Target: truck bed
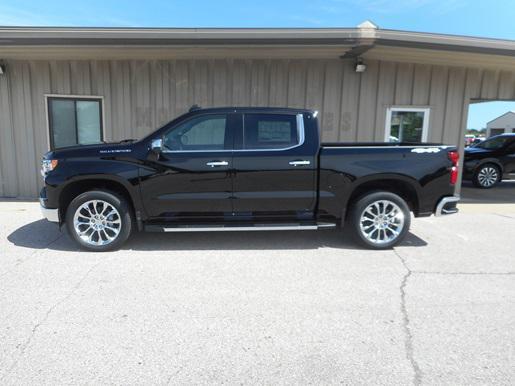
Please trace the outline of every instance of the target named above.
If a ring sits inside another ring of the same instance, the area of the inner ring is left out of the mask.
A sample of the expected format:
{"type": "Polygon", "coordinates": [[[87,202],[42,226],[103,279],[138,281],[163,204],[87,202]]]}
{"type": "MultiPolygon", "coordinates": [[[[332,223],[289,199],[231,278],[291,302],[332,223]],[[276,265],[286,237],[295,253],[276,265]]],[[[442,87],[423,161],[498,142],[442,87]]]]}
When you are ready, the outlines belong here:
{"type": "Polygon", "coordinates": [[[319,163],[320,175],[319,183],[320,197],[319,209],[325,210],[329,213],[334,212],[333,207],[337,207],[338,203],[345,202],[349,199],[348,195],[359,190],[365,184],[371,184],[370,189],[396,190],[403,191],[410,190],[416,199],[413,211],[417,217],[433,213],[437,202],[444,196],[452,196],[454,192],[454,185],[450,183],[450,175],[452,163],[449,157],[449,152],[456,151],[456,147],[433,143],[399,143],[377,142],[362,142],[360,143],[322,143],[319,155],[319,163]]]}
{"type": "Polygon", "coordinates": [[[432,147],[437,146],[439,147],[444,145],[440,143],[421,143],[399,142],[322,142],[321,145],[323,147],[432,147]]]}

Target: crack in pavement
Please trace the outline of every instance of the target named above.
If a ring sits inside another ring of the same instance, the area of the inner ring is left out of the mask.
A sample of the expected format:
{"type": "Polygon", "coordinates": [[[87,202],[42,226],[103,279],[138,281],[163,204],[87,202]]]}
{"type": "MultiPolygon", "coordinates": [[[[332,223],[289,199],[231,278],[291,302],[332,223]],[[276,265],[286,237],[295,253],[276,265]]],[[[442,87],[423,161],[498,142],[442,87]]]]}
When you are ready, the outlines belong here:
{"type": "Polygon", "coordinates": [[[394,254],[398,257],[401,263],[406,270],[399,288],[401,297],[401,302],[400,307],[403,319],[403,327],[405,338],[406,359],[410,362],[414,375],[413,376],[413,384],[419,386],[422,382],[423,373],[414,356],[413,337],[410,326],[410,321],[406,303],[406,288],[408,280],[413,273],[402,256],[394,249],[393,250],[394,254]]]}
{"type": "Polygon", "coordinates": [[[505,218],[511,219],[515,219],[515,217],[513,216],[502,214],[497,213],[493,213],[494,215],[505,218]]]}
{"type": "Polygon", "coordinates": [[[502,276],[507,275],[515,275],[515,272],[507,271],[509,272],[449,272],[429,271],[410,271],[414,274],[438,275],[492,275],[498,275],[502,276]]]}
{"type": "Polygon", "coordinates": [[[14,369],[17,365],[19,361],[23,356],[26,350],[29,346],[38,329],[46,322],[53,311],[63,304],[74,295],[76,291],[80,288],[82,284],[88,277],[93,270],[97,268],[101,264],[108,260],[102,260],[92,266],[80,279],[71,289],[68,294],[52,305],[46,312],[43,318],[38,322],[34,325],[29,336],[26,340],[21,346],[18,356],[6,372],[0,379],[1,382],[8,376],[9,376],[14,369]]]}
{"type": "Polygon", "coordinates": [[[169,376],[167,380],[166,385],[170,385],[174,377],[176,377],[183,369],[181,366],[176,372],[170,375],[169,376]]]}
{"type": "Polygon", "coordinates": [[[414,373],[413,382],[414,385],[419,385],[422,383],[423,373],[414,356],[413,335],[410,325],[410,321],[406,303],[406,297],[407,293],[406,289],[409,278],[414,274],[431,275],[446,275],[450,276],[457,275],[475,275],[479,276],[483,275],[504,276],[515,275],[515,272],[510,271],[506,272],[452,272],[430,271],[422,271],[410,269],[406,260],[397,250],[393,249],[394,254],[398,257],[401,263],[407,272],[403,277],[400,287],[401,301],[400,307],[403,318],[403,328],[405,335],[405,343],[406,357],[410,363],[414,373]]]}

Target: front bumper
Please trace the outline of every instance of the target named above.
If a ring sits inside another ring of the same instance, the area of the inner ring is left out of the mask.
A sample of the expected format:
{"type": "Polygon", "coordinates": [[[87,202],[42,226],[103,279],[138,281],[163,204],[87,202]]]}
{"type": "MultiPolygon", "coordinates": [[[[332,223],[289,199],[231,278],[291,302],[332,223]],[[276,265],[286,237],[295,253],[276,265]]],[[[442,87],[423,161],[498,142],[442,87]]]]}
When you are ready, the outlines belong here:
{"type": "Polygon", "coordinates": [[[53,222],[59,223],[60,222],[59,215],[59,211],[58,209],[48,208],[46,206],[47,199],[46,194],[46,190],[47,189],[43,188],[40,193],[39,202],[40,200],[40,207],[43,217],[47,219],[48,221],[53,222]]]}
{"type": "Polygon", "coordinates": [[[441,216],[445,215],[454,214],[458,212],[457,204],[460,199],[460,196],[455,195],[457,196],[447,196],[442,198],[437,205],[435,212],[435,216],[441,216]]]}

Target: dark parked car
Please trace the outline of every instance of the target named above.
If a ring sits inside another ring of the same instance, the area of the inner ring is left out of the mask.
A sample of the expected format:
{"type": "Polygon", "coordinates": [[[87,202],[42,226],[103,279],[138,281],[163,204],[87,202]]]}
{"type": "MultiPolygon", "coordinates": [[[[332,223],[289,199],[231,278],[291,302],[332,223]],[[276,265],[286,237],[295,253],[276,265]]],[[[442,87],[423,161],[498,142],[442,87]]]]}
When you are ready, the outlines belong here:
{"type": "Polygon", "coordinates": [[[210,109],[195,109],[169,123],[141,140],[66,148],[49,152],[44,156],[42,172],[46,181],[40,199],[44,216],[52,222],[65,223],[72,238],[85,249],[99,251],[117,248],[136,230],[164,232],[306,230],[333,228],[347,223],[346,227],[362,245],[376,249],[389,248],[400,242],[408,232],[412,211],[416,217],[456,213],[457,197],[453,195],[457,176],[457,151],[455,147],[434,144],[380,143],[320,143],[317,112],[303,109],[268,108],[214,108],[210,109]]]}
{"type": "Polygon", "coordinates": [[[510,174],[515,173],[515,134],[502,134],[488,139],[471,147],[465,149],[464,164],[464,179],[471,180],[475,186],[486,189],[491,188],[501,181],[504,178],[509,178],[510,174]]]}

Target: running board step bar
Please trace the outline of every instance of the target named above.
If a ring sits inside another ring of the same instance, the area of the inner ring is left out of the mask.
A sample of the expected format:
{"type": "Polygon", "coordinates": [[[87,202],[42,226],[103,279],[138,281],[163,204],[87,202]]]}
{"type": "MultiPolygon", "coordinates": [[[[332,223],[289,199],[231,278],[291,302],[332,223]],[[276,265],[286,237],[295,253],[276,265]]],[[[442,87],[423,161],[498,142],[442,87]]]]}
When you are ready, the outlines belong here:
{"type": "Polygon", "coordinates": [[[222,231],[270,231],[293,230],[309,230],[328,229],[337,227],[335,223],[292,224],[284,224],[278,223],[276,224],[260,224],[240,225],[236,224],[208,225],[205,224],[201,225],[186,225],[184,224],[172,226],[168,224],[164,225],[146,225],[144,229],[149,232],[199,232],[222,231]]]}

